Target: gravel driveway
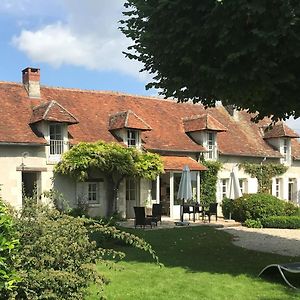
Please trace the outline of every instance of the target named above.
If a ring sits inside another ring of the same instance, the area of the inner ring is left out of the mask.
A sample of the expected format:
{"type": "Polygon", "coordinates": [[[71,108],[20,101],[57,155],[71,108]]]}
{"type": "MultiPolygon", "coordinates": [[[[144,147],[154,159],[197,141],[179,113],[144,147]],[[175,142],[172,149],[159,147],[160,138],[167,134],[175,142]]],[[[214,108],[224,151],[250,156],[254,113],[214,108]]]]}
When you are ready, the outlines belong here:
{"type": "Polygon", "coordinates": [[[287,256],[300,256],[300,229],[266,229],[268,228],[259,229],[243,227],[227,227],[219,229],[228,232],[233,235],[233,243],[238,246],[253,250],[274,253],[287,256]]]}

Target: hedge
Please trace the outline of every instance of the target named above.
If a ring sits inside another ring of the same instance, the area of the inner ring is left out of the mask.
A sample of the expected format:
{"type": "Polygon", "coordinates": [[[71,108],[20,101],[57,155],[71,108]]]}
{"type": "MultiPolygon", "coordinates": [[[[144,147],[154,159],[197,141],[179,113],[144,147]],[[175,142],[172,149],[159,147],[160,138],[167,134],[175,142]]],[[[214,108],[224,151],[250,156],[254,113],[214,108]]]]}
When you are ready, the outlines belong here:
{"type": "Polygon", "coordinates": [[[270,217],[263,219],[261,222],[264,228],[273,228],[292,229],[300,229],[300,216],[270,216],[270,217]]]}
{"type": "Polygon", "coordinates": [[[274,196],[267,194],[257,193],[259,194],[245,194],[241,197],[235,200],[225,199],[223,201],[222,208],[224,217],[227,218],[229,217],[229,212],[231,212],[231,218],[237,221],[244,222],[248,219],[255,220],[261,220],[268,217],[273,216],[286,216],[295,215],[299,214],[299,208],[292,204],[292,203],[281,200],[274,196]]]}

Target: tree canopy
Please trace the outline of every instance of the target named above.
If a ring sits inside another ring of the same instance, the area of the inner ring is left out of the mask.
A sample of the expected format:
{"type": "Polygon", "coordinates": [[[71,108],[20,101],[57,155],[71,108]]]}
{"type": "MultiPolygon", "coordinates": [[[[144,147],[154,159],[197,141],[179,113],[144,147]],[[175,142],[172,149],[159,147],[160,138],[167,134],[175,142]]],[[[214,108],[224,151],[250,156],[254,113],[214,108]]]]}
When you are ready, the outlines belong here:
{"type": "Polygon", "coordinates": [[[134,148],[128,148],[116,143],[106,143],[102,141],[99,141],[94,143],[88,143],[82,142],[73,147],[63,155],[61,162],[55,166],[55,172],[59,174],[69,175],[79,181],[84,181],[89,178],[89,173],[93,170],[98,170],[105,173],[108,178],[110,203],[109,213],[113,213],[116,207],[117,192],[121,181],[126,177],[136,177],[154,180],[159,174],[163,172],[163,164],[158,154],[140,151],[134,148]]]}
{"type": "Polygon", "coordinates": [[[259,120],[266,116],[270,117],[274,120],[290,116],[299,117],[300,113],[300,4],[299,0],[241,0],[237,1],[223,0],[148,0],[127,0],[121,29],[125,35],[133,40],[133,45],[129,47],[126,54],[129,58],[141,61],[144,65],[143,70],[148,71],[154,75],[153,82],[148,83],[147,88],[157,88],[161,90],[160,94],[169,97],[173,97],[183,102],[191,100],[195,103],[200,101],[205,107],[214,106],[216,100],[221,100],[224,105],[233,105],[239,109],[245,109],[252,113],[257,113],[254,119],[259,120]]]}

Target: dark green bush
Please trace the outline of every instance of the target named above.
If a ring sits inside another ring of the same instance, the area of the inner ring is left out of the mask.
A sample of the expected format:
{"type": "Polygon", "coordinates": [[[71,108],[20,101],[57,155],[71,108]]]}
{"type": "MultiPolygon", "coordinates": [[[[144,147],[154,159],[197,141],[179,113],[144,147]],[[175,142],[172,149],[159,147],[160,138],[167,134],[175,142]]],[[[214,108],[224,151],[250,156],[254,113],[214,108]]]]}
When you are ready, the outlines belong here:
{"type": "Polygon", "coordinates": [[[9,299],[13,291],[16,287],[16,283],[20,280],[16,273],[15,269],[17,248],[19,243],[17,239],[16,229],[12,219],[8,212],[8,209],[0,197],[0,299],[9,299]]]}
{"type": "Polygon", "coordinates": [[[262,223],[263,227],[269,228],[273,228],[292,229],[299,229],[300,227],[300,217],[298,216],[271,216],[262,220],[262,223]]]}
{"type": "Polygon", "coordinates": [[[232,214],[232,218],[237,221],[244,222],[248,219],[256,220],[259,219],[261,220],[270,216],[284,215],[292,212],[291,205],[284,201],[277,198],[269,194],[261,194],[246,194],[239,198],[234,200],[233,210],[232,214]]]}

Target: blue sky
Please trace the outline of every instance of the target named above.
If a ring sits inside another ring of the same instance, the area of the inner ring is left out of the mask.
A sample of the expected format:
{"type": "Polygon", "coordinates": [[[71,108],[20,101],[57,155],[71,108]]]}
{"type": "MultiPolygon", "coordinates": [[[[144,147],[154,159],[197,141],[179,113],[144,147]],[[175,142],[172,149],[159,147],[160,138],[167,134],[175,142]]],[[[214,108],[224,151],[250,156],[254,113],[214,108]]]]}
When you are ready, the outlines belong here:
{"type": "MultiPolygon", "coordinates": [[[[151,78],[149,74],[138,72],[143,67],[138,62],[127,59],[122,53],[132,42],[120,32],[118,20],[122,18],[123,0],[52,0],[48,1],[42,0],[0,0],[0,81],[7,81],[20,82],[22,69],[28,66],[41,68],[41,83],[50,86],[57,86],[101,90],[109,90],[141,95],[156,95],[157,91],[153,90],[145,91],[145,85],[151,78]]],[[[287,123],[300,133],[300,120],[292,120],[287,123]]]]}

